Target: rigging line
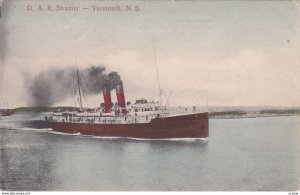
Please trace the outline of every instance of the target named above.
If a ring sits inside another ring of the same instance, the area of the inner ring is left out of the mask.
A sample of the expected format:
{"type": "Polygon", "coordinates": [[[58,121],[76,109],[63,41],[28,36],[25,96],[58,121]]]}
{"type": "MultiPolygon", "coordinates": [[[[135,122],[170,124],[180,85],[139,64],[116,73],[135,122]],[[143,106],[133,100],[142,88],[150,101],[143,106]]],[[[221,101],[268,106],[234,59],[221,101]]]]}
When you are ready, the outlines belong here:
{"type": "MultiPolygon", "coordinates": [[[[80,109],[82,109],[82,100],[81,97],[82,99],[81,94],[81,86],[79,77],[78,68],[77,69],[77,80],[79,95],[79,99],[80,109]]],[[[77,66],[77,61],[76,64],[77,66]]]]}
{"type": "Polygon", "coordinates": [[[152,38],[153,47],[154,55],[155,64],[156,70],[157,82],[159,91],[160,107],[162,116],[163,118],[163,112],[162,103],[162,99],[161,95],[162,97],[162,92],[160,84],[159,73],[157,63],[156,54],[155,50],[154,39],[152,38]]]}
{"type": "Polygon", "coordinates": [[[151,84],[152,88],[151,89],[151,100],[155,102],[156,101],[157,101],[156,97],[157,98],[156,94],[157,96],[156,91],[157,93],[157,85],[156,80],[154,77],[151,84]]]}
{"type": "MultiPolygon", "coordinates": [[[[170,94],[168,93],[172,90],[167,90],[164,88],[163,87],[162,94],[163,94],[162,99],[164,99],[166,102],[167,100],[168,99],[170,94]]],[[[166,105],[166,104],[167,103],[163,104],[166,105]]]]}
{"type": "Polygon", "coordinates": [[[76,83],[74,92],[73,96],[76,96],[77,92],[77,83],[76,83]]]}
{"type": "Polygon", "coordinates": [[[87,84],[88,83],[86,78],[85,77],[83,73],[81,73],[83,80],[83,82],[82,82],[84,86],[83,90],[85,91],[86,95],[90,95],[90,93],[91,95],[90,90],[87,84]]]}
{"type": "Polygon", "coordinates": [[[91,94],[88,87],[86,79],[84,75],[80,70],[79,72],[80,86],[80,90],[81,88],[83,99],[84,97],[85,105],[87,102],[87,96],[91,95],[91,94]]]}
{"type": "MultiPolygon", "coordinates": [[[[74,92],[74,96],[76,96],[77,92],[77,81],[75,87],[74,92]]],[[[76,71],[74,71],[74,75],[76,75],[76,71]]]]}
{"type": "Polygon", "coordinates": [[[196,104],[196,106],[200,106],[199,101],[199,99],[194,95],[191,96],[193,97],[196,104]]]}
{"type": "Polygon", "coordinates": [[[86,89],[87,87],[86,82],[85,84],[84,76],[82,72],[80,72],[80,76],[82,76],[78,79],[82,80],[81,77],[82,79],[83,77],[83,81],[81,82],[82,83],[80,84],[85,86],[81,86],[81,89],[83,93],[83,96],[86,102],[86,95],[89,95],[86,89]]]}
{"type": "Polygon", "coordinates": [[[79,70],[78,69],[77,58],[75,54],[76,66],[76,70],[77,80],[77,84],[79,96],[79,104],[81,111],[83,109],[82,104],[81,88],[81,86],[79,74],[79,70]]]}
{"type": "Polygon", "coordinates": [[[168,97],[167,97],[165,106],[168,106],[171,95],[172,97],[172,92],[171,90],[168,97]]]}
{"type": "MultiPolygon", "coordinates": [[[[78,83],[76,82],[74,93],[73,97],[74,97],[75,108],[76,106],[77,108],[77,101],[79,104],[79,98],[77,96],[77,92],[79,96],[78,85],[78,83]]],[[[76,74],[76,69],[74,72],[75,76],[76,74]]]]}
{"type": "Polygon", "coordinates": [[[89,91],[91,91],[88,86],[87,83],[88,83],[87,80],[82,72],[80,72],[82,79],[83,77],[83,82],[82,83],[84,86],[83,90],[84,90],[87,96],[91,95],[91,92],[89,91]]]}

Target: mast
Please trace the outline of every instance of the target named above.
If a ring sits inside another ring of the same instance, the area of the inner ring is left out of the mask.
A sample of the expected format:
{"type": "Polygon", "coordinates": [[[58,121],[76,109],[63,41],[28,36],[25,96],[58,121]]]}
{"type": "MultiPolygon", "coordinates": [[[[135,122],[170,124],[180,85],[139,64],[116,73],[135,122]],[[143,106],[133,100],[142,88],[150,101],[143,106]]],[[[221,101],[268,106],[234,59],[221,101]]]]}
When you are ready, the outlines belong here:
{"type": "Polygon", "coordinates": [[[157,82],[159,93],[160,107],[161,111],[161,115],[163,118],[163,114],[162,101],[162,90],[160,84],[159,73],[157,64],[156,55],[154,41],[152,38],[153,45],[153,49],[154,53],[155,64],[156,72],[157,82]]]}
{"type": "Polygon", "coordinates": [[[82,104],[81,89],[81,85],[79,76],[78,67],[77,68],[77,84],[79,95],[79,101],[80,109],[82,109],[82,104]]]}

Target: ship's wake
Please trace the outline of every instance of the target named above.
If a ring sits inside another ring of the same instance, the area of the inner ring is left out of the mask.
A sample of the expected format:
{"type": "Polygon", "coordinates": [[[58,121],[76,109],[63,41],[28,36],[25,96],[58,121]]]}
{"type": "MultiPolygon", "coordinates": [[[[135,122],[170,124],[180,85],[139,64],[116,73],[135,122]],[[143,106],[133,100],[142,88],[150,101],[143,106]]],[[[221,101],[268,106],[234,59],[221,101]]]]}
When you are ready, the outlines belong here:
{"type": "Polygon", "coordinates": [[[51,130],[52,131],[47,131],[47,133],[55,134],[60,135],[68,135],[82,137],[97,139],[110,140],[128,140],[145,141],[163,141],[186,142],[198,142],[196,141],[207,142],[208,140],[208,138],[204,139],[205,138],[171,138],[155,139],[133,138],[135,137],[121,137],[113,136],[115,137],[107,136],[99,136],[89,135],[85,135],[78,133],[68,133],[58,132],[51,130]]]}
{"type": "Polygon", "coordinates": [[[146,141],[163,141],[182,142],[208,142],[208,138],[170,138],[150,139],[139,138],[129,137],[117,137],[103,136],[85,135],[78,133],[66,133],[54,131],[50,128],[33,128],[23,127],[17,128],[9,127],[11,128],[5,127],[0,127],[8,130],[16,130],[29,131],[47,133],[59,135],[70,136],[77,136],[81,138],[91,138],[95,139],[112,140],[127,140],[146,141]]]}
{"type": "MultiPolygon", "coordinates": [[[[208,141],[208,138],[165,138],[151,139],[139,138],[127,137],[124,139],[129,139],[141,141],[170,141],[179,142],[177,141],[183,142],[181,141],[186,142],[195,142],[199,141],[206,142],[208,141]]],[[[99,138],[101,138],[100,136],[99,138]]]]}
{"type": "Polygon", "coordinates": [[[12,127],[0,126],[0,129],[11,130],[16,130],[29,131],[44,132],[50,132],[53,130],[50,128],[36,128],[20,127],[12,127]]]}

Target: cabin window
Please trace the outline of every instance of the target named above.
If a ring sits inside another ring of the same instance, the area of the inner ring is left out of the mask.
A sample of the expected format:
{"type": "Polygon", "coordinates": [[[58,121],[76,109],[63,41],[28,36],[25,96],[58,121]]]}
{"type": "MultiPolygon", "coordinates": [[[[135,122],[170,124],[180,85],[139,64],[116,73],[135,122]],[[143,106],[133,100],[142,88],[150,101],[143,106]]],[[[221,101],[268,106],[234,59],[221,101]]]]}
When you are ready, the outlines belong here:
{"type": "Polygon", "coordinates": [[[138,109],[135,109],[135,112],[138,112],[138,109]]]}

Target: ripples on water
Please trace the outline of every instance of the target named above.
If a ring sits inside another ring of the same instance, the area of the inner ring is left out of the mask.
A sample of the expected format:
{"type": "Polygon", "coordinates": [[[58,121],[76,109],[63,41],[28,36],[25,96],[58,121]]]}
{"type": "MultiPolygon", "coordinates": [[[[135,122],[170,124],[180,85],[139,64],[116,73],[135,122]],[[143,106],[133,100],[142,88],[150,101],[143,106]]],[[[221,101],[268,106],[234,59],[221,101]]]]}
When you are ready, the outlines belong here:
{"type": "Polygon", "coordinates": [[[0,186],[2,190],[52,190],[79,190],[83,191],[98,190],[188,190],[219,191],[224,190],[237,191],[244,190],[267,191],[291,191],[299,189],[300,167],[300,150],[299,146],[300,130],[300,121],[297,116],[242,119],[218,119],[210,120],[210,137],[208,141],[190,139],[182,140],[139,140],[120,138],[104,138],[90,136],[72,135],[56,133],[47,128],[41,120],[43,116],[36,114],[17,114],[7,118],[0,119],[0,156],[0,165],[1,181],[0,186]]]}

